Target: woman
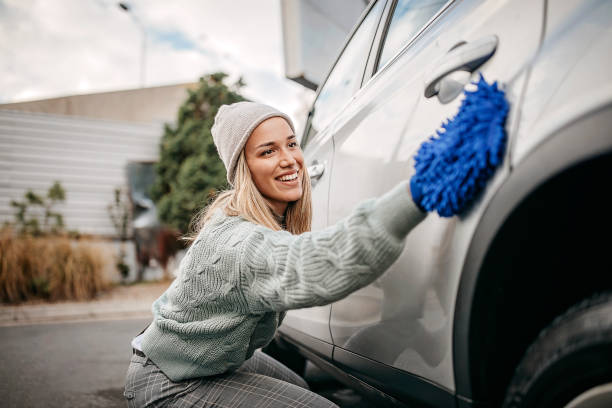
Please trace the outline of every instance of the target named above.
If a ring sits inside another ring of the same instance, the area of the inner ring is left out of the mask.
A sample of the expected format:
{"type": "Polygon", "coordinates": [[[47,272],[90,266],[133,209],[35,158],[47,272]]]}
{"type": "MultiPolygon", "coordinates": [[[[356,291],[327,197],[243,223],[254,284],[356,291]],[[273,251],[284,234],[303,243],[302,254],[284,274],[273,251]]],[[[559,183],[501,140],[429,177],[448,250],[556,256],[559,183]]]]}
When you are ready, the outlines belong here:
{"type": "Polygon", "coordinates": [[[329,304],[372,282],[386,270],[401,254],[407,233],[426,216],[411,200],[408,181],[404,181],[379,198],[363,201],[345,218],[322,231],[310,232],[311,212],[310,182],[290,118],[272,107],[252,102],[241,102],[220,107],[211,130],[215,144],[227,170],[227,179],[233,189],[219,195],[200,216],[199,230],[180,265],[177,278],[153,305],[153,323],[132,342],[134,353],[128,370],[124,394],[130,406],[257,407],[331,407],[336,405],[308,390],[305,380],[258,349],[270,342],[286,310],[329,304]]]}

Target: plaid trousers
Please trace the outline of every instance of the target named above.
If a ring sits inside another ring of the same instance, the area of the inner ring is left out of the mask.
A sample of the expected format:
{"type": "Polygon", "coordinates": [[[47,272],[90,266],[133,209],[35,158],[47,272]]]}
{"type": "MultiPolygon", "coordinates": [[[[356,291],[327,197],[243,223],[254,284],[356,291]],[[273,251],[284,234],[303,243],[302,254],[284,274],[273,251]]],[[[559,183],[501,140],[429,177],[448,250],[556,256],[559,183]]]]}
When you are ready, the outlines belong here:
{"type": "Polygon", "coordinates": [[[127,371],[124,395],[128,408],[143,407],[190,407],[225,408],[242,407],[246,408],[307,407],[339,407],[328,400],[310,390],[306,382],[298,375],[276,360],[257,349],[252,357],[244,362],[240,368],[233,372],[214,376],[191,379],[179,382],[173,382],[148,358],[133,354],[127,371]]]}

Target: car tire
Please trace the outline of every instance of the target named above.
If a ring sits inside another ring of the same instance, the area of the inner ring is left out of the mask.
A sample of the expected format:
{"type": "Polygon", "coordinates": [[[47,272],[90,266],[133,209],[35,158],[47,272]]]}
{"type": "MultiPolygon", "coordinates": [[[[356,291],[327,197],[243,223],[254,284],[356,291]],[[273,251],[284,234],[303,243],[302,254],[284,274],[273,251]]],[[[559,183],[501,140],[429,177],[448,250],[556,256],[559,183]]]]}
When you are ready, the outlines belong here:
{"type": "Polygon", "coordinates": [[[572,307],[543,330],[528,349],[516,370],[508,388],[503,405],[504,408],[555,408],[564,407],[579,408],[612,407],[612,292],[594,295],[572,307]]]}

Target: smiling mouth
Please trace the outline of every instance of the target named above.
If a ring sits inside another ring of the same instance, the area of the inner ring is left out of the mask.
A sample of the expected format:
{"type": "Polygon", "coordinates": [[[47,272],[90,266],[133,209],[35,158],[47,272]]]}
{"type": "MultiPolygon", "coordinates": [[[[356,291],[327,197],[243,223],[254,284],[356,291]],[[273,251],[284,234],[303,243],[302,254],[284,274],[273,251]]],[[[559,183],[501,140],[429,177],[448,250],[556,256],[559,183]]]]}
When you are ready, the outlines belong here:
{"type": "Polygon", "coordinates": [[[294,173],[293,174],[275,178],[276,180],[281,182],[284,183],[290,183],[294,182],[298,180],[298,172],[294,173]]]}

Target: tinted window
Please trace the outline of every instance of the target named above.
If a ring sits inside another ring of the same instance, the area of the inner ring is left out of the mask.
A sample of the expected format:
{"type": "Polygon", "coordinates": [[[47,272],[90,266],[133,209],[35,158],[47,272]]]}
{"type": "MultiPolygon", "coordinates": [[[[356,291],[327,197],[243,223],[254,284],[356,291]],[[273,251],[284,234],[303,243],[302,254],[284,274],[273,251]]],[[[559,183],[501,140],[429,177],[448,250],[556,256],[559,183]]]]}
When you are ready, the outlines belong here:
{"type": "Polygon", "coordinates": [[[389,26],[377,68],[377,70],[385,64],[405,46],[417,33],[442,7],[446,2],[446,0],[398,0],[393,13],[392,19],[389,26]]]}
{"type": "Polygon", "coordinates": [[[360,87],[362,78],[372,39],[385,1],[378,1],[370,10],[348,43],[321,90],[314,105],[314,114],[312,118],[310,131],[307,138],[309,139],[327,124],[332,117],[339,111],[360,87]]]}

